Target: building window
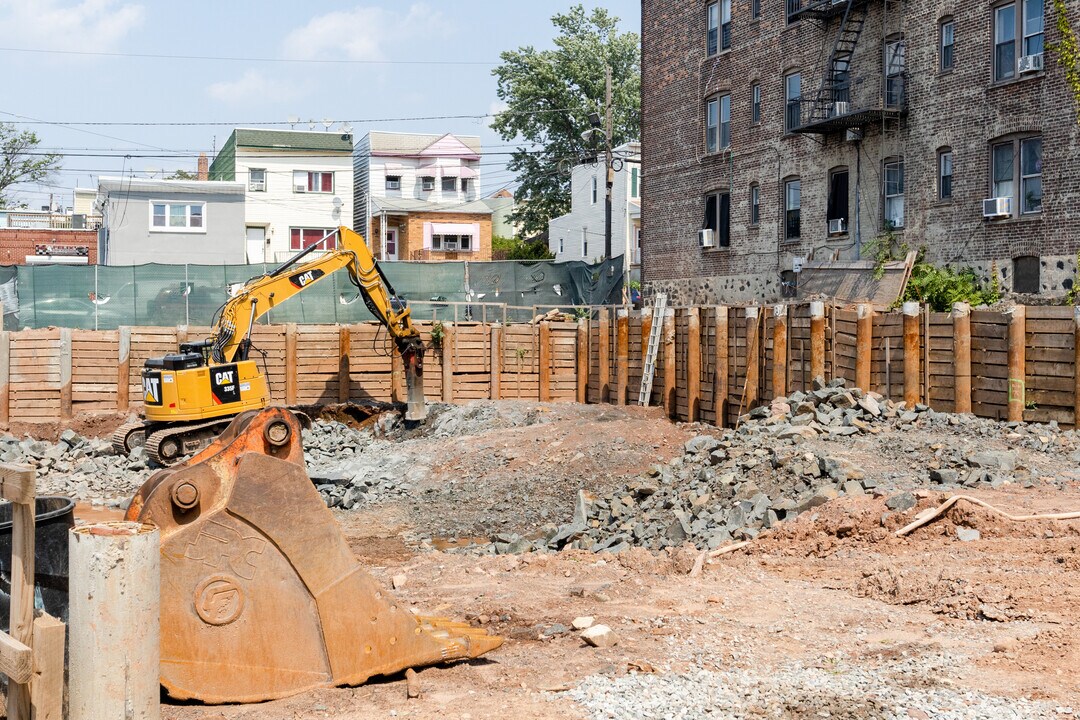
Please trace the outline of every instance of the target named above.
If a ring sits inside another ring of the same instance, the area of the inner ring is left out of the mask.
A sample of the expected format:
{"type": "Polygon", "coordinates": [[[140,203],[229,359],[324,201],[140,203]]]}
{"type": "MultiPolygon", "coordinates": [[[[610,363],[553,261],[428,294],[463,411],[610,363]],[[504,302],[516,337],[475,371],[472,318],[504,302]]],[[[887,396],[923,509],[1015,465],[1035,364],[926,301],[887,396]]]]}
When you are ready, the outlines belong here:
{"type": "Polygon", "coordinates": [[[167,203],[151,202],[151,219],[150,230],[158,232],[205,232],[205,203],[167,203]]]}
{"type": "Polygon", "coordinates": [[[758,226],[760,222],[760,187],[756,182],[750,186],[750,226],[758,226]]]}
{"type": "Polygon", "coordinates": [[[461,178],[461,193],[469,193],[469,178],[461,178]]]}
{"type": "Polygon", "coordinates": [[[251,168],[249,171],[249,185],[248,190],[252,192],[264,192],[266,189],[266,170],[264,169],[251,168]]]}
{"type": "Polygon", "coordinates": [[[703,229],[712,230],[716,238],[718,247],[730,247],[730,195],[726,193],[710,193],[705,196],[705,214],[703,229]]]}
{"type": "Polygon", "coordinates": [[[422,191],[429,192],[434,190],[434,177],[429,176],[425,176],[421,178],[421,183],[422,191]]]}
{"type": "Polygon", "coordinates": [[[714,97],[707,100],[706,104],[705,135],[706,153],[711,154],[717,152],[719,148],[719,109],[720,101],[718,97],[714,97]]]}
{"type": "Polygon", "coordinates": [[[1044,9],[1043,0],[1023,0],[1023,55],[1028,56],[1042,54],[1044,47],[1044,9]]]}
{"type": "Polygon", "coordinates": [[[720,111],[719,141],[721,150],[730,148],[731,142],[731,95],[724,95],[719,98],[720,111]]]}
{"type": "Polygon", "coordinates": [[[597,176],[593,176],[591,180],[591,191],[590,195],[592,204],[596,204],[598,200],[598,180],[597,176]]]}
{"type": "Polygon", "coordinates": [[[752,107],[752,123],[757,124],[761,122],[761,88],[759,83],[755,83],[751,85],[752,107]]]}
{"type": "Polygon", "coordinates": [[[471,251],[472,237],[467,234],[434,234],[432,237],[432,250],[446,252],[471,251]]]}
{"type": "Polygon", "coordinates": [[[995,144],[992,148],[992,196],[996,198],[1012,197],[1014,205],[1014,216],[1018,205],[1020,214],[1033,214],[1041,212],[1043,191],[1041,176],[1042,172],[1041,155],[1042,144],[1040,137],[1031,137],[1008,142],[995,144]],[[1018,155],[1020,159],[1018,168],[1015,160],[1018,155]],[[1019,193],[1014,192],[1019,187],[1019,193]]]}
{"type": "Polygon", "coordinates": [[[558,247],[558,254],[562,255],[564,252],[564,239],[560,237],[558,247]]]}
{"type": "Polygon", "coordinates": [[[761,4],[760,0],[751,0],[751,19],[756,20],[760,18],[761,14],[761,4]]]}
{"type": "Polygon", "coordinates": [[[885,229],[900,228],[904,227],[904,163],[902,159],[885,161],[884,168],[884,206],[885,212],[884,223],[885,229]]]}
{"type": "Polygon", "coordinates": [[[793,73],[785,76],[785,131],[790,133],[800,126],[801,122],[801,77],[799,73],[793,73]]]}
{"type": "Polygon", "coordinates": [[[942,21],[940,25],[940,71],[950,71],[954,66],[955,23],[953,19],[949,18],[942,21]]]}
{"type": "Polygon", "coordinates": [[[789,180],[784,183],[785,221],[784,237],[788,240],[798,240],[801,236],[801,182],[799,178],[789,180]]]}
{"type": "Polygon", "coordinates": [[[1040,258],[1036,256],[1021,256],[1013,259],[1013,291],[1017,293],[1036,294],[1040,292],[1040,277],[1041,265],[1040,258]]]}
{"type": "Polygon", "coordinates": [[[906,52],[905,41],[901,38],[887,41],[885,45],[886,101],[887,107],[894,108],[901,107],[904,103],[904,74],[906,66],[906,52]]]}
{"type": "Polygon", "coordinates": [[[303,250],[315,245],[319,250],[326,251],[333,250],[336,246],[337,236],[335,230],[331,228],[295,228],[290,228],[290,249],[295,250],[303,250]]]}
{"type": "Polygon", "coordinates": [[[1016,7],[1014,2],[994,9],[994,81],[1000,81],[1014,77],[1016,70],[1016,7]]]}
{"type": "Polygon", "coordinates": [[[589,256],[588,253],[588,228],[582,228],[581,235],[581,245],[582,249],[581,253],[583,258],[587,260],[589,256]]]}
{"type": "Polygon", "coordinates": [[[401,190],[401,176],[391,176],[386,176],[385,189],[388,190],[401,190]]]}
{"type": "Polygon", "coordinates": [[[847,168],[838,168],[829,173],[829,191],[827,203],[828,234],[833,235],[844,234],[848,232],[849,204],[849,173],[847,168]]]}
{"type": "Polygon", "coordinates": [[[938,156],[938,196],[939,200],[948,200],[952,198],[953,162],[953,153],[951,149],[946,148],[939,151],[938,156]]]}
{"type": "Polygon", "coordinates": [[[711,2],[707,4],[707,54],[710,56],[717,54],[719,50],[719,2],[711,2]]]}
{"type": "Polygon", "coordinates": [[[294,192],[301,193],[334,193],[334,172],[322,172],[294,171],[294,192]]]}
{"type": "Polygon", "coordinates": [[[731,4],[732,0],[721,0],[721,25],[720,40],[721,50],[725,50],[730,49],[731,43],[731,27],[732,9],[731,4]]]}
{"type": "Polygon", "coordinates": [[[630,169],[630,197],[637,200],[640,196],[640,188],[639,186],[640,170],[637,166],[630,169]]]}
{"type": "Polygon", "coordinates": [[[457,190],[457,178],[453,177],[442,177],[441,187],[443,193],[455,193],[457,190]]]}

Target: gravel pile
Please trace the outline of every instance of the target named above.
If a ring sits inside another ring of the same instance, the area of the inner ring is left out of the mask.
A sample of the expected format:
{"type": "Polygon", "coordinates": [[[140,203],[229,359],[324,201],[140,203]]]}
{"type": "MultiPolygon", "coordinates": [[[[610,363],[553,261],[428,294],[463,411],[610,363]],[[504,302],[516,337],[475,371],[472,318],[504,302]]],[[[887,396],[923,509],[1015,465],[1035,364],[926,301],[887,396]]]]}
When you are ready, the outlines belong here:
{"type": "Polygon", "coordinates": [[[614,492],[599,498],[581,491],[572,521],[546,527],[539,537],[526,538],[513,534],[497,534],[490,545],[470,546],[469,551],[500,554],[527,551],[556,551],[567,547],[616,553],[635,545],[655,550],[692,543],[700,549],[714,549],[732,542],[756,538],[762,531],[838,497],[868,494],[885,497],[891,511],[904,511],[916,505],[910,489],[921,486],[944,490],[1019,483],[1028,487],[1037,481],[1037,469],[1022,466],[1017,450],[989,450],[982,444],[940,442],[920,447],[906,441],[905,432],[918,429],[939,437],[951,432],[970,438],[1006,439],[1010,445],[1048,453],[1075,448],[1076,433],[1059,431],[1055,424],[1045,426],[1003,423],[962,415],[939,413],[922,404],[910,408],[837,381],[816,384],[812,393],[797,392],[756,409],[744,417],[738,429],[700,435],[686,442],[683,455],[625,483],[614,492]],[[916,459],[917,471],[869,472],[843,456],[859,438],[879,441],[883,456],[896,455],[898,468],[908,455],[916,459]]]}
{"type": "Polygon", "coordinates": [[[859,720],[910,720],[914,718],[932,718],[936,720],[1033,719],[1061,720],[1072,716],[1073,710],[1045,702],[1000,697],[958,688],[948,677],[956,675],[957,659],[943,656],[906,658],[879,668],[868,664],[830,663],[816,668],[798,664],[775,668],[735,669],[719,671],[696,668],[683,673],[631,674],[620,677],[592,675],[567,694],[584,707],[590,717],[599,720],[675,720],[697,718],[825,718],[859,720]]]}

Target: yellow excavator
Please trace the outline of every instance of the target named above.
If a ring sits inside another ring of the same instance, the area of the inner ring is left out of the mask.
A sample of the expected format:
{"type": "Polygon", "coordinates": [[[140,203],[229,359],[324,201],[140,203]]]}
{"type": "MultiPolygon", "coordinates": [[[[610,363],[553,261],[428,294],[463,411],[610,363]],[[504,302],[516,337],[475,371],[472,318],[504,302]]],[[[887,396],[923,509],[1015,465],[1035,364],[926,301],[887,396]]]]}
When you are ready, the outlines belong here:
{"type": "Polygon", "coordinates": [[[362,298],[372,314],[387,328],[404,362],[407,391],[406,420],[419,421],[427,418],[423,392],[423,343],[411,320],[411,311],[396,293],[360,234],[342,226],[272,271],[247,282],[217,311],[210,336],[202,341],[181,344],[178,353],[147,359],[142,369],[144,420],[123,425],[111,436],[115,451],[127,455],[135,446],[144,445],[150,458],[161,465],[171,465],[181,457],[204,449],[240,413],[270,406],[269,383],[251,356],[251,332],[255,322],[268,311],[341,269],[346,269],[358,295],[349,302],[362,298]],[[337,235],[336,249],[311,259],[307,258],[337,235]]]}

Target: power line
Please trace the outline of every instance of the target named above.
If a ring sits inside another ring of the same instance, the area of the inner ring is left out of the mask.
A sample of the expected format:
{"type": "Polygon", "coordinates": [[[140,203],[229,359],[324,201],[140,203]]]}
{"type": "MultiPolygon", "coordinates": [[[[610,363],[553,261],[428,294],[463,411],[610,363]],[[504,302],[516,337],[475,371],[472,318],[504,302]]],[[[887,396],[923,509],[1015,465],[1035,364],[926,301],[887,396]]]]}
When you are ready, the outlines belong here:
{"type": "Polygon", "coordinates": [[[300,59],[260,57],[185,55],[150,53],[132,53],[24,48],[0,47],[0,52],[106,57],[179,60],[244,62],[258,62],[288,64],[382,65],[426,66],[431,65],[484,66],[491,67],[500,64],[490,61],[446,60],[414,60],[300,59]]]}
{"type": "MultiPolygon", "coordinates": [[[[158,127],[209,127],[228,126],[232,127],[302,125],[307,121],[292,123],[287,120],[235,122],[217,121],[50,121],[33,118],[27,118],[18,124],[33,125],[91,126],[122,126],[133,127],[137,126],[158,127]]],[[[582,108],[552,108],[527,111],[514,111],[506,110],[494,113],[428,116],[421,116],[334,120],[336,123],[363,124],[441,120],[478,120],[499,115],[533,115],[551,113],[568,113],[582,111],[582,108]]],[[[3,114],[21,118],[26,117],[13,113],[0,111],[3,114]]]]}

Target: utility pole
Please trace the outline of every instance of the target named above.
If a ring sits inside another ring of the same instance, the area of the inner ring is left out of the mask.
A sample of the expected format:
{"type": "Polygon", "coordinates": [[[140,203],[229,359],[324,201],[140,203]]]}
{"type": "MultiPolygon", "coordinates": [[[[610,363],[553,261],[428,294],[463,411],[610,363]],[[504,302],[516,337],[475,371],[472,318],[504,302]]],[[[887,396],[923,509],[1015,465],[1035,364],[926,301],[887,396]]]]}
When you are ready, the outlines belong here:
{"type": "Polygon", "coordinates": [[[612,140],[613,126],[612,87],[612,70],[610,64],[606,68],[605,119],[606,196],[605,203],[605,259],[610,259],[612,255],[612,199],[614,180],[612,140]]]}

